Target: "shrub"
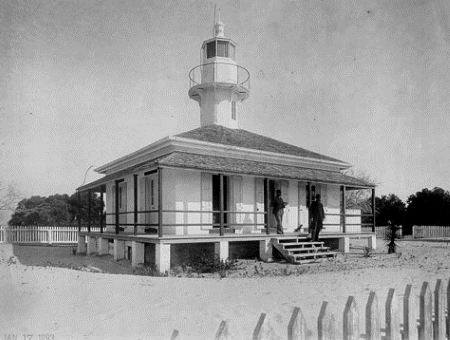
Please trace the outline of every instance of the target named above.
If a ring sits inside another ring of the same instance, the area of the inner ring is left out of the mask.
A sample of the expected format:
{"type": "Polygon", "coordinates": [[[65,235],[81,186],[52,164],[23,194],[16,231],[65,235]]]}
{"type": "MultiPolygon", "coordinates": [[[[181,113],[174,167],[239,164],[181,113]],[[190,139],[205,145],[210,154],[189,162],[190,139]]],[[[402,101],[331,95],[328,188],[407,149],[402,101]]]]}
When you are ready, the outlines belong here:
{"type": "Polygon", "coordinates": [[[140,263],[138,267],[133,270],[133,271],[136,275],[151,276],[168,276],[168,273],[162,273],[158,271],[155,264],[148,264],[140,263]]]}
{"type": "Polygon", "coordinates": [[[389,254],[396,253],[397,248],[399,247],[397,242],[400,238],[398,231],[400,228],[396,225],[390,221],[388,221],[388,229],[387,231],[385,240],[387,241],[386,244],[388,248],[388,252],[389,254]]]}
{"type": "Polygon", "coordinates": [[[367,258],[368,258],[372,257],[373,249],[371,247],[365,246],[364,249],[364,257],[367,258]]]}
{"type": "Polygon", "coordinates": [[[236,270],[238,266],[238,261],[228,259],[224,260],[220,259],[217,254],[212,255],[209,253],[204,252],[192,256],[186,261],[181,264],[182,271],[186,273],[195,272],[199,276],[204,273],[218,273],[221,278],[226,277],[228,271],[232,270],[236,270]]]}

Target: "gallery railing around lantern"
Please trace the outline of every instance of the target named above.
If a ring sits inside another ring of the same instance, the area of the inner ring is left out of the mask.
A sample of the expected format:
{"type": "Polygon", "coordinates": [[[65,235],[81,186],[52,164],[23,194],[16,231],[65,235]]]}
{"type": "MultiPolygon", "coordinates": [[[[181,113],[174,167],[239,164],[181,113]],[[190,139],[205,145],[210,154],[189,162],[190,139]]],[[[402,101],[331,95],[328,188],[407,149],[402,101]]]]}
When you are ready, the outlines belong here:
{"type": "Polygon", "coordinates": [[[205,85],[215,83],[227,83],[236,85],[241,90],[245,92],[250,92],[250,74],[248,70],[238,65],[224,62],[213,62],[199,65],[195,67],[189,72],[190,88],[192,88],[201,85],[205,85]]]}

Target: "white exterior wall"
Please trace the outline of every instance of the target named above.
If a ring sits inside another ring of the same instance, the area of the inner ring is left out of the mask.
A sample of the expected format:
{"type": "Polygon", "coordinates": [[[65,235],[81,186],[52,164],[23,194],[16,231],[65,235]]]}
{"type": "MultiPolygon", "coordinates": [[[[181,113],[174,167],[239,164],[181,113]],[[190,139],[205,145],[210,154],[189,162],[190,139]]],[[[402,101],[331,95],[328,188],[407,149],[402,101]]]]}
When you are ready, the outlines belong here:
{"type": "MultiPolygon", "coordinates": [[[[180,224],[179,226],[166,226],[162,232],[166,235],[209,235],[212,228],[212,174],[178,169],[163,169],[163,210],[180,210],[180,212],[170,212],[163,213],[163,224],[180,224]],[[189,213],[185,210],[202,212],[189,213]],[[181,224],[192,224],[187,227],[181,224]]],[[[238,214],[228,214],[228,220],[234,233],[260,233],[264,226],[264,214],[255,215],[255,212],[264,212],[264,183],[263,178],[248,176],[230,175],[229,180],[229,210],[238,214]]],[[[283,199],[288,202],[284,216],[283,225],[286,233],[292,232],[302,223],[302,230],[308,230],[309,224],[309,214],[306,205],[306,182],[300,182],[296,180],[280,180],[277,185],[282,191],[283,199]]],[[[339,214],[341,195],[339,185],[310,183],[316,186],[316,193],[321,193],[325,211],[327,215],[324,223],[333,225],[325,225],[324,232],[342,232],[339,215],[332,216],[328,214],[339,214]]],[[[131,226],[125,227],[125,232],[133,233],[134,229],[134,178],[132,174],[124,177],[127,187],[127,210],[126,221],[131,226]]],[[[155,182],[155,205],[150,208],[158,211],[158,199],[157,195],[158,179],[157,172],[144,177],[144,172],[139,172],[138,177],[138,211],[146,210],[145,199],[145,178],[153,178],[155,182]]],[[[115,213],[114,201],[115,197],[115,181],[106,184],[106,193],[105,202],[107,215],[105,223],[112,224],[115,216],[108,214],[115,213]]],[[[346,213],[360,215],[346,218],[347,232],[360,232],[361,226],[348,226],[348,224],[361,224],[361,211],[357,209],[348,209],[346,213]]],[[[145,214],[141,213],[137,215],[139,223],[146,223],[145,214]]],[[[158,213],[150,214],[152,223],[157,223],[158,213]]],[[[106,231],[115,232],[115,225],[109,225],[106,231]]],[[[145,226],[139,226],[138,232],[144,232],[145,226]]],[[[272,221],[272,228],[276,224],[272,221]]]]}
{"type": "Polygon", "coordinates": [[[346,232],[350,232],[350,233],[354,232],[357,233],[361,232],[361,210],[359,209],[347,209],[345,214],[352,215],[359,215],[357,216],[350,216],[346,217],[346,232]],[[359,224],[357,225],[350,225],[348,224],[359,224]]]}
{"type": "MultiPolygon", "coordinates": [[[[201,211],[201,173],[197,172],[175,169],[163,169],[163,210],[180,210],[201,211]]],[[[174,212],[170,213],[167,212],[163,214],[163,224],[197,224],[199,225],[181,226],[168,226],[164,227],[163,234],[168,235],[208,234],[208,230],[201,228],[201,213],[174,212]]]]}
{"type": "MultiPolygon", "coordinates": [[[[230,185],[229,206],[230,211],[238,213],[236,214],[230,214],[229,220],[233,223],[230,227],[235,230],[235,233],[259,233],[259,229],[256,225],[258,218],[254,213],[256,210],[256,197],[255,195],[256,185],[255,177],[249,176],[229,176],[230,180],[229,185],[230,185]],[[242,226],[238,225],[242,223],[242,226]]],[[[264,218],[262,218],[262,222],[258,223],[264,223],[264,218]]]]}
{"type": "MultiPolygon", "coordinates": [[[[126,184],[127,198],[126,209],[127,213],[125,218],[123,218],[127,225],[128,224],[133,224],[134,222],[134,180],[133,175],[129,175],[124,177],[124,181],[126,184]]],[[[123,231],[125,232],[129,232],[133,233],[134,231],[134,227],[132,226],[123,226],[125,230],[123,231]]]]}
{"type": "Polygon", "coordinates": [[[286,232],[293,232],[297,228],[299,224],[298,215],[298,181],[294,180],[287,181],[287,186],[282,186],[282,190],[284,198],[284,201],[289,202],[284,211],[283,226],[286,232]]]}
{"type": "MultiPolygon", "coordinates": [[[[134,224],[134,176],[133,174],[123,177],[124,182],[120,183],[126,183],[126,193],[127,197],[126,208],[127,214],[119,219],[125,223],[130,224],[134,224]]],[[[105,203],[107,216],[106,217],[106,224],[113,224],[115,220],[114,215],[109,215],[115,213],[115,181],[106,183],[106,194],[105,203]]],[[[145,211],[145,178],[149,176],[144,176],[144,172],[142,171],[137,174],[138,176],[138,211],[145,211]]],[[[158,181],[158,176],[156,173],[151,175],[155,182],[156,205],[149,210],[158,210],[157,189],[158,181]]],[[[124,229],[124,233],[134,233],[134,226],[130,225],[130,226],[121,225],[124,229]]],[[[138,213],[138,223],[142,224],[146,223],[146,218],[144,213],[138,213]]],[[[157,223],[157,214],[151,214],[151,223],[157,223]]],[[[115,225],[110,225],[106,227],[108,232],[115,232],[115,225]]],[[[144,232],[146,226],[138,226],[137,232],[144,232]]]]}
{"type": "Polygon", "coordinates": [[[331,226],[329,225],[324,225],[324,231],[329,232],[341,232],[340,219],[340,215],[327,215],[330,214],[340,214],[341,208],[341,194],[339,185],[335,185],[327,184],[326,187],[326,195],[324,195],[324,202],[323,202],[325,209],[326,218],[323,224],[335,224],[331,226]]]}

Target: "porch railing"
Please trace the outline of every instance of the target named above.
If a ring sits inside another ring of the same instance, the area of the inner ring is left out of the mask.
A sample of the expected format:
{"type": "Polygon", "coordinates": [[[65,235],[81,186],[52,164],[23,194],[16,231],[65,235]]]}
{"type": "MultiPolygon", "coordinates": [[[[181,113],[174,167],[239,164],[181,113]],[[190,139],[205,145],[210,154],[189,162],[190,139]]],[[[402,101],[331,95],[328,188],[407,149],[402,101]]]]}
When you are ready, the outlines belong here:
{"type": "MultiPolygon", "coordinates": [[[[267,227],[269,223],[271,229],[276,227],[275,220],[268,221],[268,214],[263,211],[199,210],[168,209],[164,210],[153,210],[119,212],[107,213],[105,225],[109,232],[123,231],[136,233],[159,234],[159,228],[163,228],[160,236],[175,235],[183,236],[213,234],[221,233],[226,234],[232,233],[239,234],[256,234],[267,233],[267,227]],[[161,213],[163,220],[158,219],[161,213]]],[[[373,215],[361,213],[357,210],[346,210],[345,216],[339,209],[328,209],[324,225],[326,232],[349,233],[373,232],[373,215]]],[[[292,226],[292,231],[299,226],[292,226]]]]}

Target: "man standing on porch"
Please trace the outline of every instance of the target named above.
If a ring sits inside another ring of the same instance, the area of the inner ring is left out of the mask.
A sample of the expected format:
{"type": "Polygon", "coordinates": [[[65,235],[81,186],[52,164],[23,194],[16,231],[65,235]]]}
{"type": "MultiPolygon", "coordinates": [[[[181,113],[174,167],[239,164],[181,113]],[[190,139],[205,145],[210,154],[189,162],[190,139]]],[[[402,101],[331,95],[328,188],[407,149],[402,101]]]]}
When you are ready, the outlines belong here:
{"type": "Polygon", "coordinates": [[[284,209],[288,202],[284,202],[281,196],[281,190],[276,190],[276,196],[273,202],[273,212],[275,219],[277,223],[277,233],[279,234],[283,234],[283,228],[282,223],[284,211],[284,209]]]}
{"type": "Polygon", "coordinates": [[[321,202],[321,198],[320,194],[316,194],[316,201],[312,202],[310,210],[311,215],[311,230],[312,228],[311,240],[316,243],[319,239],[319,234],[321,229],[323,229],[323,220],[325,219],[325,215],[323,205],[321,202]]]}

